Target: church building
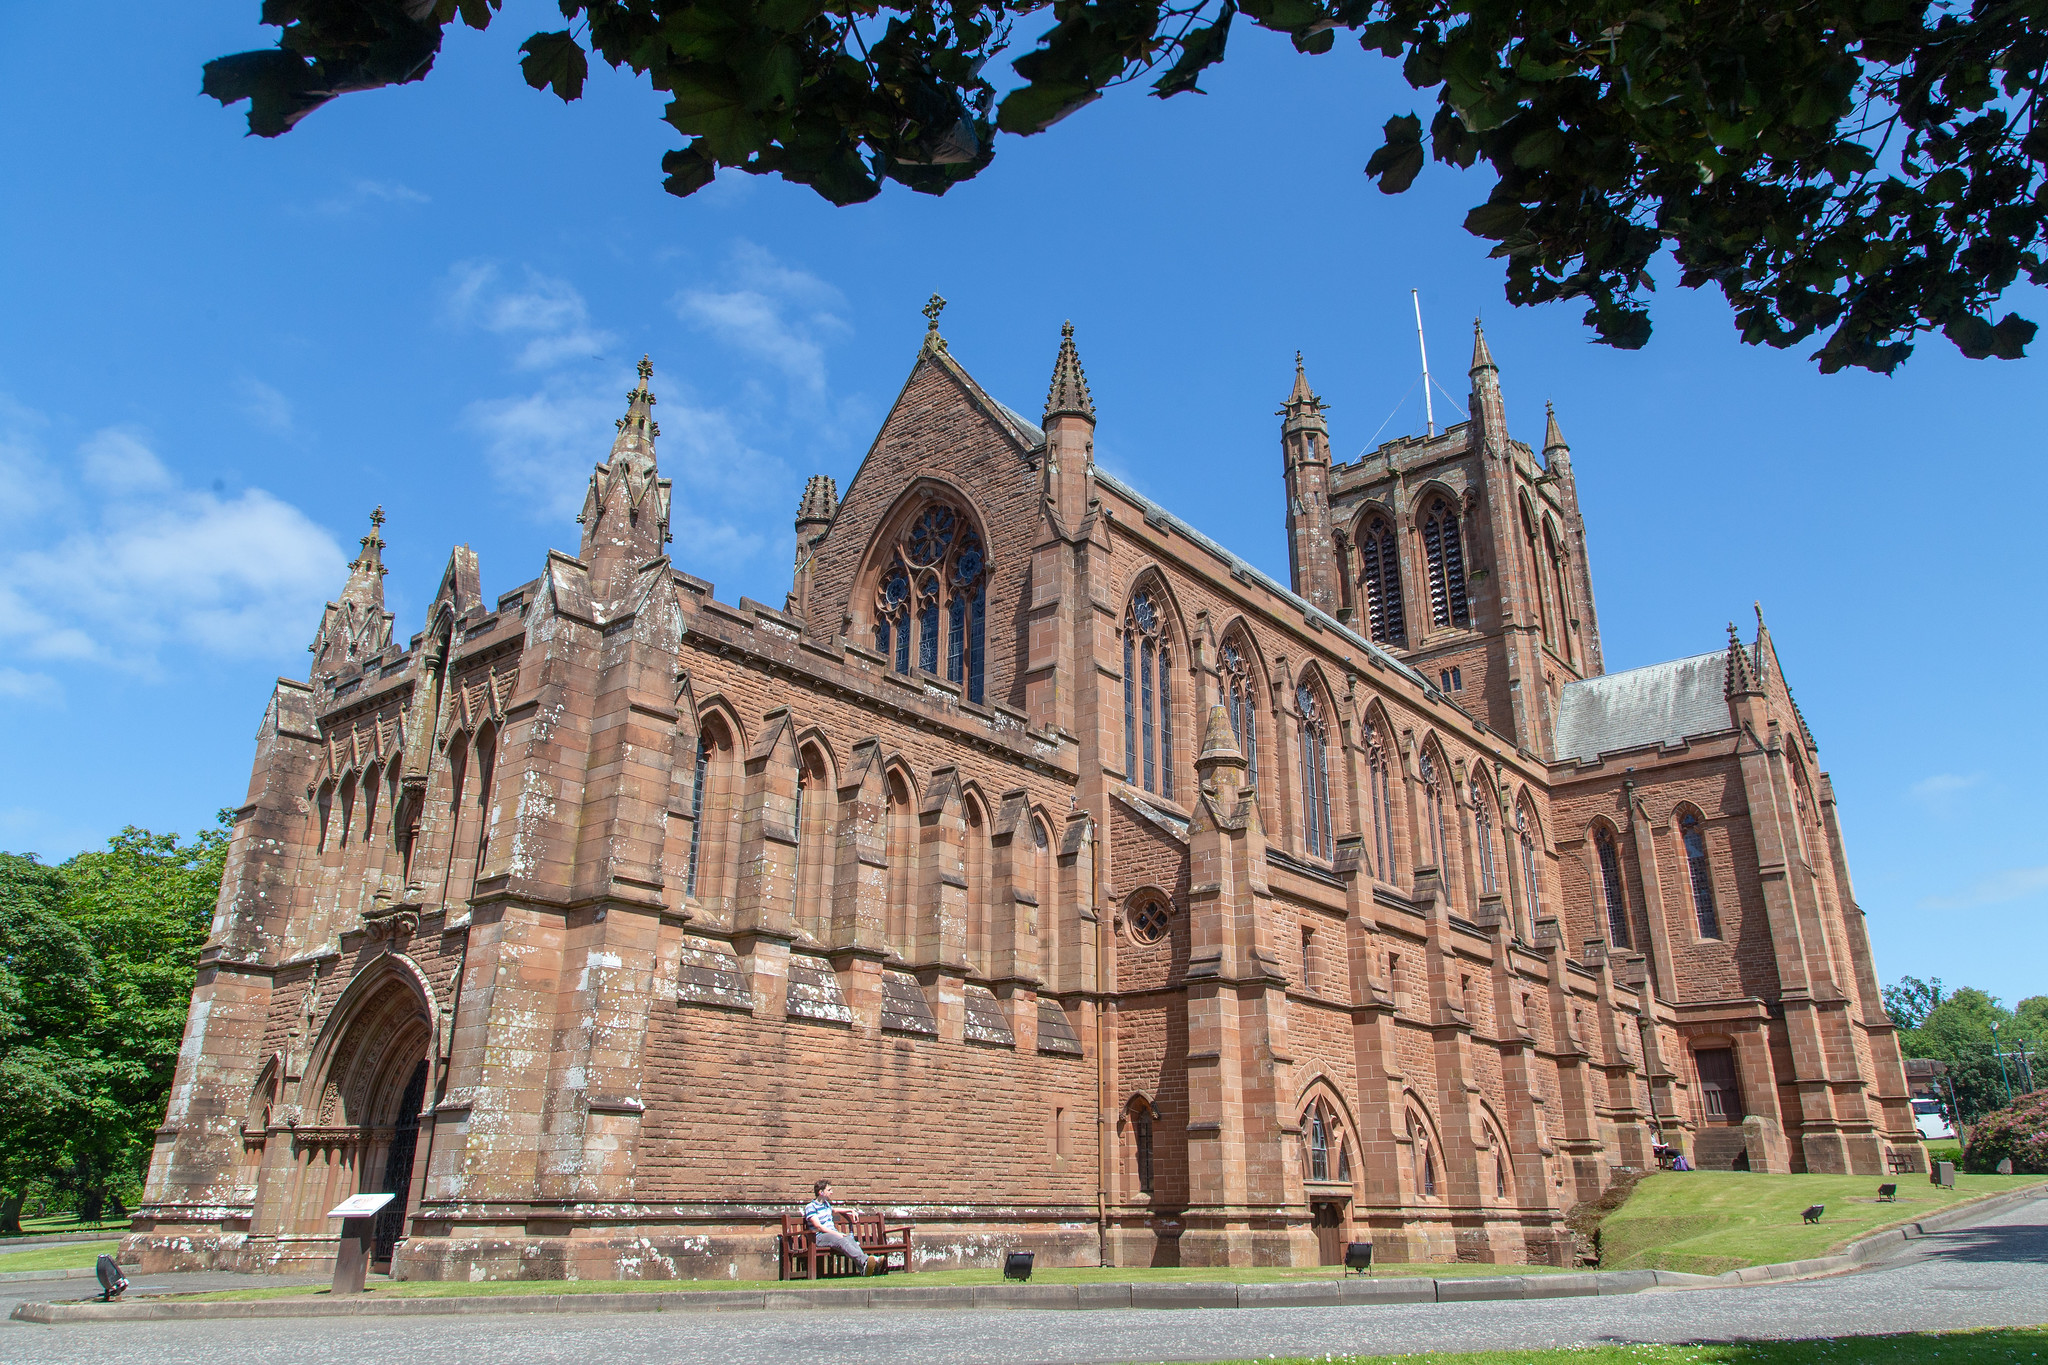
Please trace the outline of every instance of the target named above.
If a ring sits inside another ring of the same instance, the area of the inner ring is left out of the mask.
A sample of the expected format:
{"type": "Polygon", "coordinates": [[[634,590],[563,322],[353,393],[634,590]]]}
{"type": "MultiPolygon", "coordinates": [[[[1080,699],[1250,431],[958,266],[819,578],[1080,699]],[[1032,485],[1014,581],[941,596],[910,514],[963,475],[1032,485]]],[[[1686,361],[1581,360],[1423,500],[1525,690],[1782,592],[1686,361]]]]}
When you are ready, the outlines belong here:
{"type": "Polygon", "coordinates": [[[144,1198],[125,1248],[146,1268],[314,1269],[333,1260],[341,1198],[388,1190],[374,1254],[398,1276],[424,1279],[773,1277],[778,1223],[825,1177],[846,1203],[915,1223],[919,1267],[986,1266],[1021,1247],[1047,1265],[1307,1266],[1371,1240],[1380,1260],[1572,1264],[1569,1209],[1674,1149],[1702,1168],[1873,1174],[1926,1166],[1827,777],[1764,625],[1671,663],[1607,674],[1571,454],[1553,415],[1538,451],[1508,434],[1497,364],[1475,329],[1469,421],[1333,463],[1325,409],[1298,363],[1278,431],[1291,580],[1283,585],[1093,463],[1096,409],[1068,326],[1037,423],[985,392],[947,348],[936,312],[907,381],[844,494],[824,475],[803,490],[788,599],[727,603],[674,551],[647,361],[588,486],[577,548],[490,600],[473,551],[456,546],[417,633],[398,640],[384,605],[381,509],[314,639],[309,680],[279,679],[268,705],[144,1198]]]}

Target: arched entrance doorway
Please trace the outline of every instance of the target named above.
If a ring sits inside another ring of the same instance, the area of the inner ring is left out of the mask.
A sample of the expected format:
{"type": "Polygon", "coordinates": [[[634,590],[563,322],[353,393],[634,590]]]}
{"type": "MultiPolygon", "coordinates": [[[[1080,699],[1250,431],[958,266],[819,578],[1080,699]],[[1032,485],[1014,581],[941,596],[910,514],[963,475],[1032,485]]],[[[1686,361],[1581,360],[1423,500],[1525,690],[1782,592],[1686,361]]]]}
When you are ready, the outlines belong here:
{"type": "Polygon", "coordinates": [[[401,966],[387,960],[360,973],[337,1006],[309,1075],[318,1078],[314,1101],[296,1138],[306,1170],[300,1212],[301,1231],[322,1236],[339,1233],[325,1211],[351,1194],[388,1191],[396,1195],[377,1219],[372,1264],[387,1266],[404,1229],[411,1198],[421,1120],[432,1083],[432,1014],[425,988],[408,961],[401,966]]]}

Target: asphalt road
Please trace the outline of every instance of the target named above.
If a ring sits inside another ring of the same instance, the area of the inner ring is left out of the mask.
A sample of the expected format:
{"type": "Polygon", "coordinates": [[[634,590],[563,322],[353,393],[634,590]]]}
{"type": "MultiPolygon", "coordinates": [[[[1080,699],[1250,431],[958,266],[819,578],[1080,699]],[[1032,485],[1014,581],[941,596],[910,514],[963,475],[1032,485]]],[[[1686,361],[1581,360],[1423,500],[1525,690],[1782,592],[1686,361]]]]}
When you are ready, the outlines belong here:
{"type": "MultiPolygon", "coordinates": [[[[1852,1275],[1780,1286],[1656,1292],[1596,1299],[1304,1309],[1055,1312],[1040,1310],[1002,1311],[569,1315],[495,1315],[452,1319],[268,1320],[46,1327],[12,1323],[0,1327],[0,1362],[111,1365],[322,1364],[340,1360],[411,1362],[434,1356],[486,1365],[632,1361],[636,1365],[739,1365],[755,1361],[820,1360],[842,1365],[1001,1365],[1203,1361],[1286,1355],[1561,1346],[1586,1343],[1823,1336],[2048,1323],[2048,1200],[2038,1200],[1907,1246],[1890,1260],[1852,1275]]],[[[8,1287],[7,1298],[62,1297],[63,1283],[8,1287]]]]}

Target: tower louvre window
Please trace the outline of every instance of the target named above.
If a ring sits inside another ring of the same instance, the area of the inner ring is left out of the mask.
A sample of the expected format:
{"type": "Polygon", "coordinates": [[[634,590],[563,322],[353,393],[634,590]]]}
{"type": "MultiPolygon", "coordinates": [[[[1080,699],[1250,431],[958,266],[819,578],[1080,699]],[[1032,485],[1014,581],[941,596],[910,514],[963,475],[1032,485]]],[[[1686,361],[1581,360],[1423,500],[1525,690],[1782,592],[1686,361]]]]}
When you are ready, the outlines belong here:
{"type": "Polygon", "coordinates": [[[1432,624],[1437,627],[1466,626],[1470,623],[1461,535],[1456,510],[1447,499],[1440,496],[1433,499],[1426,513],[1423,535],[1427,564],[1432,624]]]}
{"type": "Polygon", "coordinates": [[[1629,948],[1628,915],[1618,849],[1612,832],[1603,826],[1597,831],[1595,839],[1610,939],[1614,947],[1629,948]]]}
{"type": "Polygon", "coordinates": [[[962,684],[965,699],[978,704],[984,701],[987,563],[982,541],[964,514],[944,504],[932,504],[919,513],[895,549],[880,578],[875,606],[875,648],[902,674],[918,670],[938,676],[942,670],[949,681],[962,684]]]}
{"type": "Polygon", "coordinates": [[[1124,620],[1125,767],[1128,781],[1171,799],[1173,795],[1173,754],[1171,716],[1171,648],[1157,604],[1149,591],[1142,589],[1133,595],[1124,620]]]}
{"type": "Polygon", "coordinates": [[[1405,627],[1397,537],[1393,528],[1384,517],[1375,516],[1365,526],[1357,539],[1361,568],[1360,584],[1369,636],[1375,643],[1405,644],[1405,627]]]}
{"type": "Polygon", "coordinates": [[[1703,938],[1719,938],[1721,934],[1712,885],[1711,868],[1700,818],[1692,812],[1687,812],[1680,818],[1680,830],[1687,861],[1699,936],[1703,938]]]}

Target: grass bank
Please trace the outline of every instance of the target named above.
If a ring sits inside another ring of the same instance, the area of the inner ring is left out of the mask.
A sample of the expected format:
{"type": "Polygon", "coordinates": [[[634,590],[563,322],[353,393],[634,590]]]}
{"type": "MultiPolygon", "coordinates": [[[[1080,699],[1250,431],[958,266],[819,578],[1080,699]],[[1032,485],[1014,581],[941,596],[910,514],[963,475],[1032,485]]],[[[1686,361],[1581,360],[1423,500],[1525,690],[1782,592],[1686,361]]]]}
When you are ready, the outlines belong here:
{"type": "Polygon", "coordinates": [[[1779,1175],[1732,1172],[1661,1172],[1644,1178],[1620,1207],[1606,1216],[1599,1232],[1602,1270],[1659,1269],[1713,1275],[1740,1267],[1824,1256],[1871,1232],[1918,1219],[1968,1199],[2031,1186],[2048,1187],[2039,1176],[1959,1176],[1953,1190],[1931,1185],[1925,1175],[1890,1178],[1871,1176],[1779,1175]],[[1880,1182],[1898,1184],[1897,1203],[1878,1203],[1875,1193],[1880,1182]],[[1819,1224],[1803,1224],[1801,1211],[1813,1203],[1826,1206],[1819,1224]]]}
{"type": "MultiPolygon", "coordinates": [[[[819,1281],[702,1280],[456,1281],[395,1281],[372,1284],[365,1294],[380,1298],[420,1298],[547,1294],[832,1288],[856,1285],[866,1287],[964,1285],[996,1285],[1004,1282],[999,1268],[898,1273],[875,1279],[830,1279],[819,1281]]],[[[1030,1279],[1036,1284],[1183,1282],[1276,1283],[1343,1278],[1342,1266],[1207,1268],[1094,1267],[1038,1269],[1030,1279]]],[[[1562,1273],[1550,1268],[1525,1266],[1412,1264],[1375,1267],[1375,1276],[1383,1278],[1407,1275],[1446,1278],[1485,1275],[1532,1275],[1562,1273]]],[[[266,1287],[191,1295],[192,1300],[239,1301],[322,1294],[327,1290],[307,1287],[266,1287]]]]}
{"type": "Polygon", "coordinates": [[[0,1253],[0,1273],[87,1268],[95,1266],[99,1254],[116,1252],[120,1244],[117,1239],[101,1242],[82,1242],[4,1253],[0,1253]]]}
{"type": "Polygon", "coordinates": [[[1262,1359],[1255,1365],[1377,1365],[1398,1360],[1403,1365],[1924,1365],[2036,1365],[2043,1352],[2048,1352],[2048,1327],[1946,1333],[1722,1343],[1613,1345],[1600,1344],[1551,1350],[1420,1354],[1401,1356],[1316,1356],[1284,1360],[1262,1359]]]}

